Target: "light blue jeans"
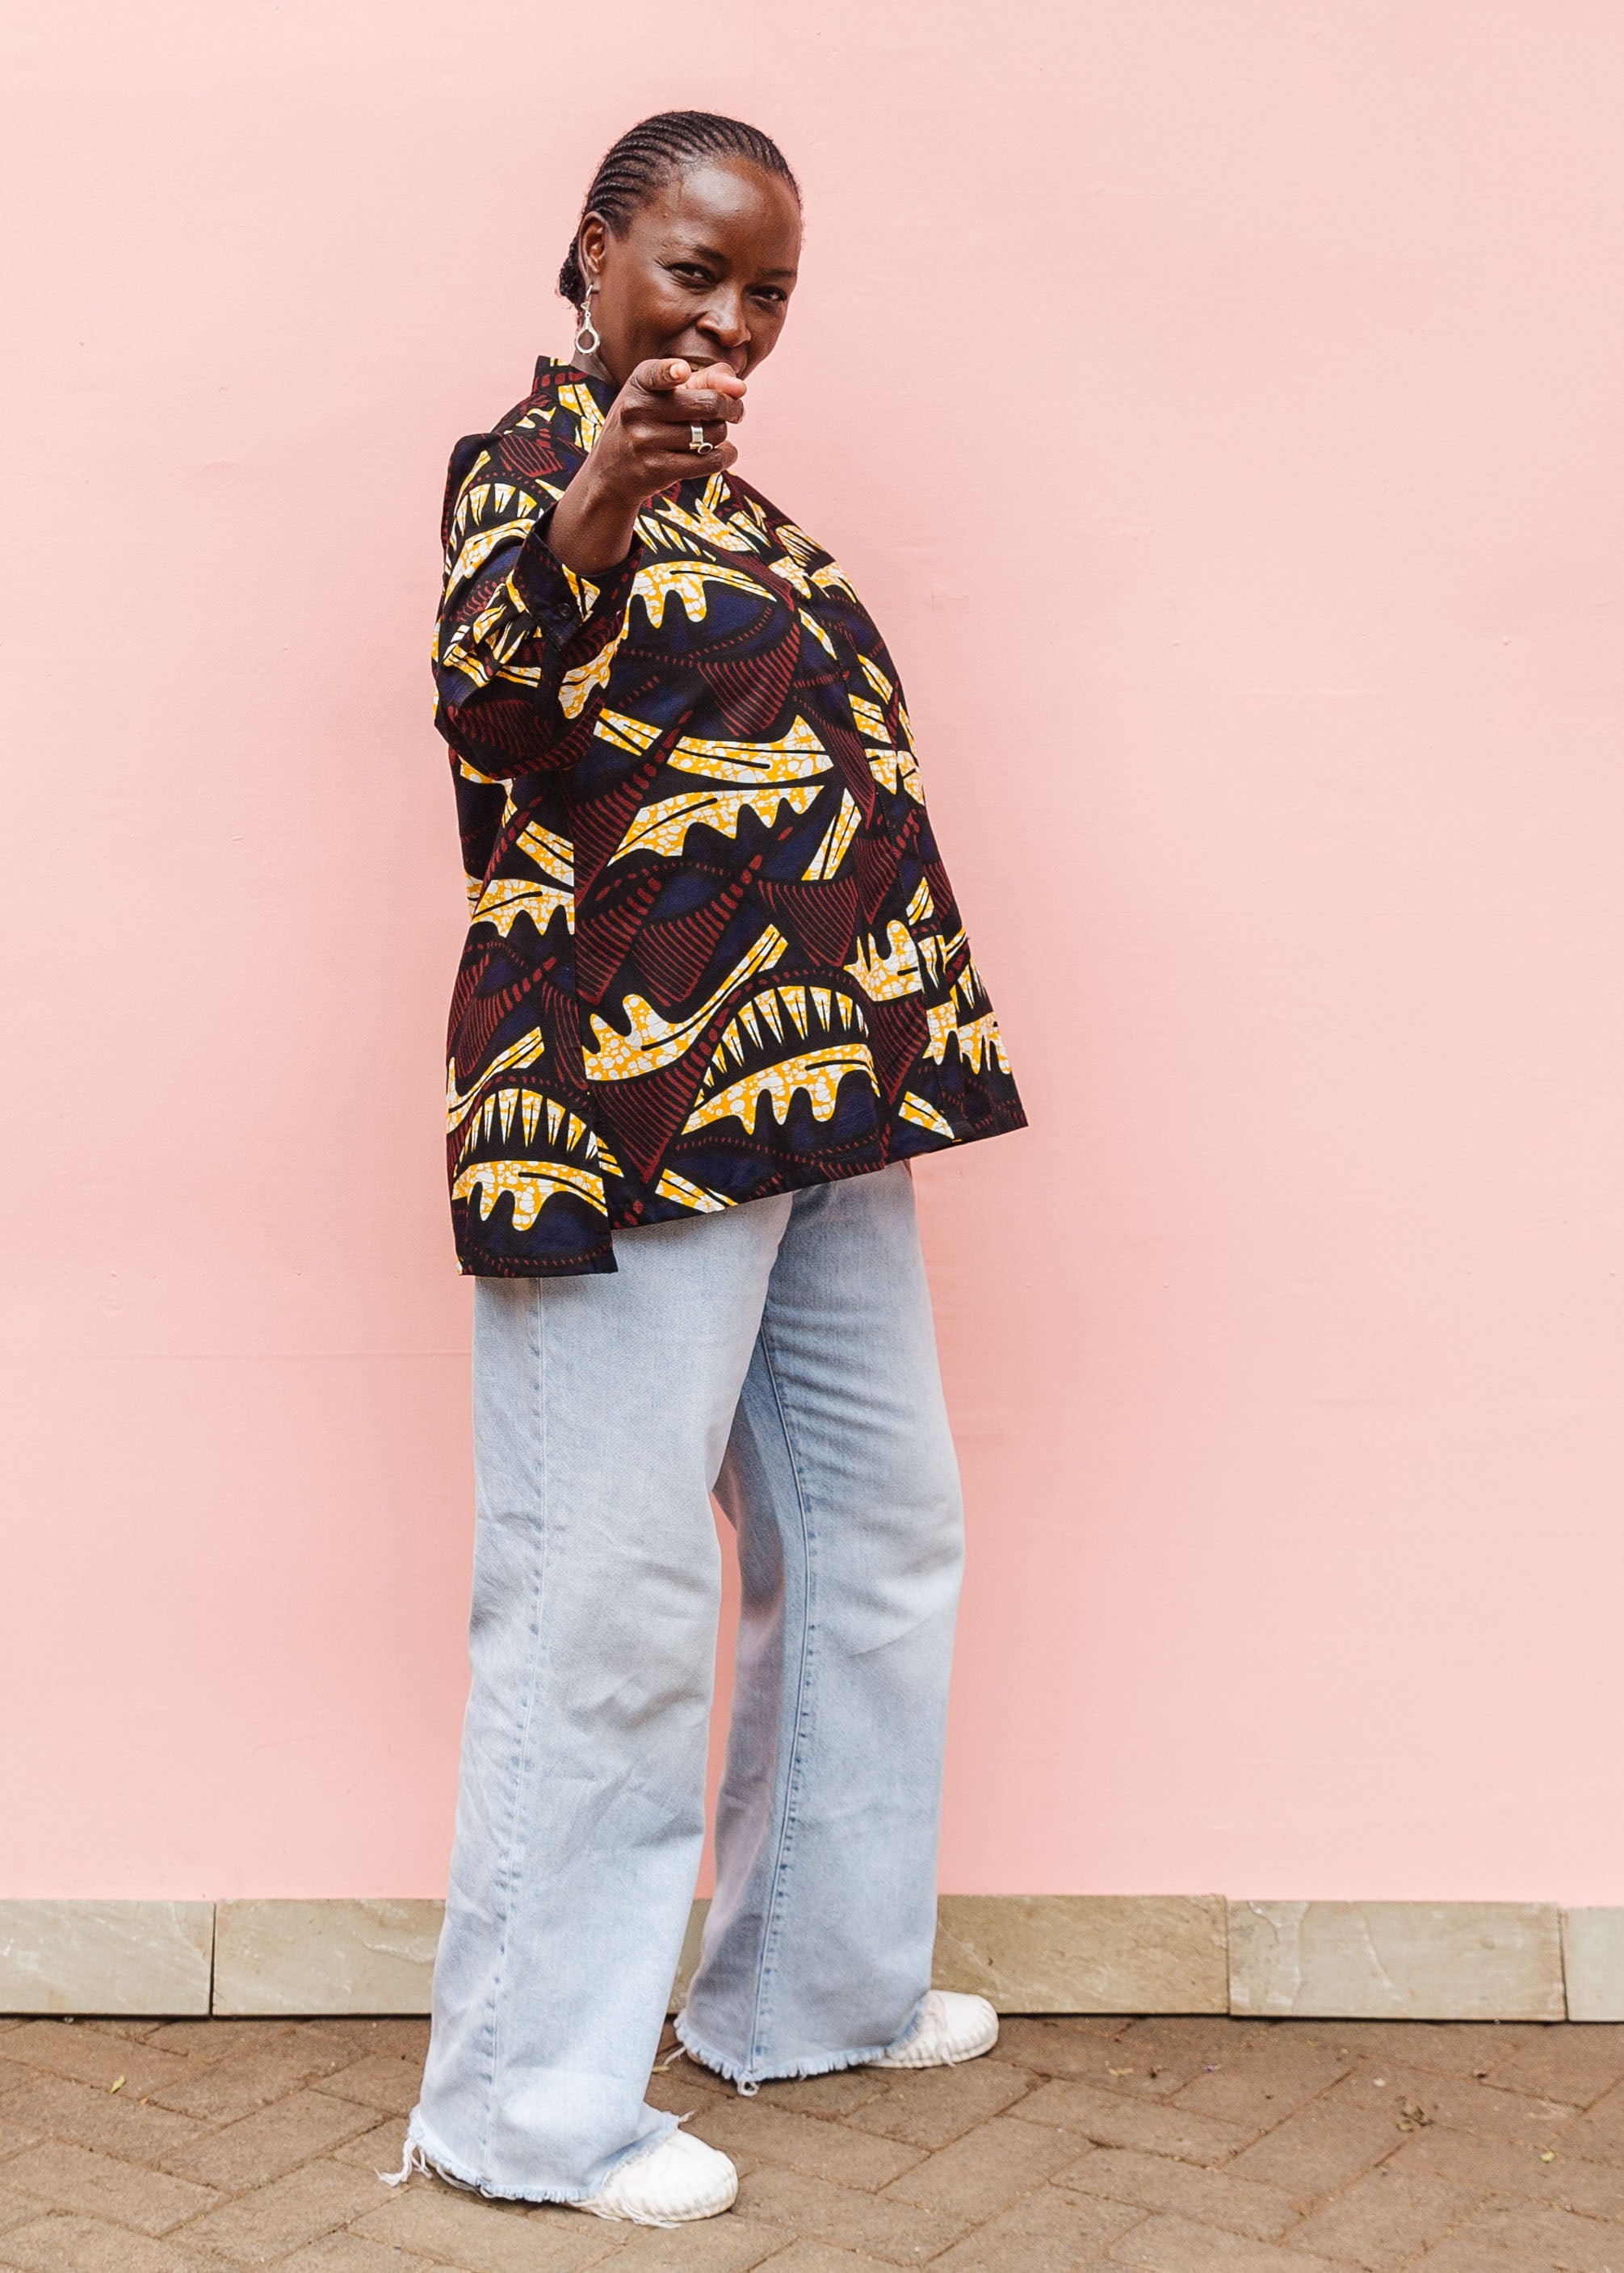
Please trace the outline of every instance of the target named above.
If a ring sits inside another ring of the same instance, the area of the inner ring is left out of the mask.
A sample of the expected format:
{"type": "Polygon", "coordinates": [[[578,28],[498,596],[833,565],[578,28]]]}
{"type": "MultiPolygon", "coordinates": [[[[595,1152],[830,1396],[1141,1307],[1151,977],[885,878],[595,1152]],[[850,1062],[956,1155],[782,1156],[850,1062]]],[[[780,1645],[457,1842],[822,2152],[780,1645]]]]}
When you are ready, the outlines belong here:
{"type": "Polygon", "coordinates": [[[432,2042],[407,2150],[460,2183],[523,2200],[577,2200],[673,2125],[644,2102],[700,1862],[721,1557],[708,1501],[714,1489],[736,1533],[743,1589],[733,1705],[716,1831],[718,1881],[680,2034],[695,2055],[749,2090],[760,2081],[856,2065],[906,2038],[930,1978],[944,1724],[962,1556],[961,1505],[907,1170],[900,1167],[616,1236],[617,1275],[475,1282],[477,1527],[467,1707],[447,1908],[435,1968],[432,2042]]]}

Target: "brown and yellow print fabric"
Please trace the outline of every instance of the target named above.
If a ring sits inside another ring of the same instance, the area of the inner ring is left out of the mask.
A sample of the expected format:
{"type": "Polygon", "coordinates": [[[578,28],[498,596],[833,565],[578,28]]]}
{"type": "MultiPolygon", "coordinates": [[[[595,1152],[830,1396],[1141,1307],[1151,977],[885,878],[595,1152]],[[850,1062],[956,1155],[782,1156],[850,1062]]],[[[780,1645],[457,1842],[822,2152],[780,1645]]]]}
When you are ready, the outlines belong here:
{"type": "Polygon", "coordinates": [[[564,568],[546,546],[547,516],[601,428],[608,387],[544,357],[531,394],[493,431],[459,443],[447,484],[445,592],[435,642],[438,724],[450,746],[472,916],[450,1017],[447,1115],[451,1192],[460,1267],[483,1276],[613,1271],[612,1230],[716,1211],[1023,1124],[1003,1043],[932,836],[897,675],[876,628],[831,556],[736,476],[701,475],[648,504],[628,559],[597,585],[564,568]]]}

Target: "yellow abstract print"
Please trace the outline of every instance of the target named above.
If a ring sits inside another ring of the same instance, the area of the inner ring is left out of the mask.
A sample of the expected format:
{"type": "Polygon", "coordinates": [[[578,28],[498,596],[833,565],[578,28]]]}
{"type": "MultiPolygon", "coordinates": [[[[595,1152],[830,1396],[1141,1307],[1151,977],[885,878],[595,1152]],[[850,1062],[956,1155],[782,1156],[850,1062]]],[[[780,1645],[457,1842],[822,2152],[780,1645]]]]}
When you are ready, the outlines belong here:
{"type": "Polygon", "coordinates": [[[447,1110],[449,1182],[460,1267],[484,1275],[533,1276],[613,1270],[616,1230],[726,1209],[1020,1126],[1023,1116],[1001,1037],[930,829],[919,765],[894,668],[848,577],[813,537],[733,472],[700,476],[649,502],[622,565],[583,578],[550,553],[549,516],[600,432],[611,396],[602,381],[543,358],[530,394],[507,420],[454,454],[443,519],[444,595],[434,648],[438,724],[451,749],[471,919],[451,1011],[447,1110]]]}

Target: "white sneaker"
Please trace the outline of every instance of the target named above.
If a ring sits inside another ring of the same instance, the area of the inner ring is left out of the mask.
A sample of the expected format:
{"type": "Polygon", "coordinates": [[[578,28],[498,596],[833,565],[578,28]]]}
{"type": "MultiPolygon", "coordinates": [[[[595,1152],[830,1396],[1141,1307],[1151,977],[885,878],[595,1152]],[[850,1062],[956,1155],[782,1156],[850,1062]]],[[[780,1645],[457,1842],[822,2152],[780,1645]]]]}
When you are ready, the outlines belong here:
{"type": "Polygon", "coordinates": [[[979,1996],[932,1990],[924,1998],[917,2026],[902,2045],[867,2063],[878,2068],[918,2068],[957,2064],[984,2055],[996,2044],[999,2031],[997,2016],[991,2004],[979,1996]]]}
{"type": "Polygon", "coordinates": [[[738,2173],[728,2157],[697,2138],[676,2129],[646,2154],[633,2157],[619,2165],[598,2192],[568,2206],[601,2217],[647,2226],[668,2227],[718,2215],[731,2209],[738,2192],[738,2173]]]}

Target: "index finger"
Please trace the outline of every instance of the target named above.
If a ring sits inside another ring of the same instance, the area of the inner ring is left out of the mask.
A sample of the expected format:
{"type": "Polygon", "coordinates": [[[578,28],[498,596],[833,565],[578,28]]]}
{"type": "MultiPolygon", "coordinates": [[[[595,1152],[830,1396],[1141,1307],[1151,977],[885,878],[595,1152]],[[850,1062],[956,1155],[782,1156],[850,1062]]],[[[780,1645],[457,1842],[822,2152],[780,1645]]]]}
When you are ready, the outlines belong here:
{"type": "Polygon", "coordinates": [[[747,391],[747,380],[733,371],[729,364],[718,360],[700,368],[694,374],[696,386],[702,388],[741,398],[747,391]]]}

